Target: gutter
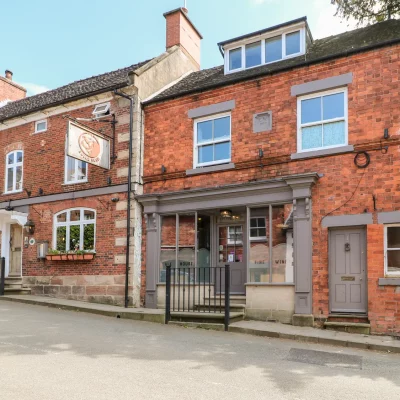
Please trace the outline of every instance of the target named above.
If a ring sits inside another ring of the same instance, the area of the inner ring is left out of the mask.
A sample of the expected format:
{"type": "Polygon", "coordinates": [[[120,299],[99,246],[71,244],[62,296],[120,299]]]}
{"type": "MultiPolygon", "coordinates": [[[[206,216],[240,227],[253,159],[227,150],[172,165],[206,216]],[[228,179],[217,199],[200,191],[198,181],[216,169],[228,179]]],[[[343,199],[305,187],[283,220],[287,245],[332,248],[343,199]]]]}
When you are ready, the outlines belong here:
{"type": "Polygon", "coordinates": [[[127,204],[127,229],[126,233],[127,237],[126,254],[125,282],[125,303],[124,301],[125,308],[128,308],[129,302],[128,290],[129,282],[129,276],[130,246],[131,228],[130,224],[131,214],[131,188],[132,184],[131,180],[132,174],[132,153],[133,131],[133,114],[134,98],[116,90],[114,90],[114,94],[129,100],[130,104],[130,113],[129,136],[129,150],[128,163],[129,161],[128,170],[128,184],[127,191],[128,195],[127,204]]]}
{"type": "Polygon", "coordinates": [[[248,77],[241,77],[203,87],[204,88],[197,88],[175,94],[169,95],[159,99],[154,99],[141,103],[145,106],[155,103],[160,103],[168,100],[206,91],[216,88],[227,86],[237,83],[247,81],[288,71],[334,59],[345,57],[356,54],[365,52],[383,47],[389,46],[400,43],[400,38],[396,38],[377,44],[369,45],[364,47],[350,50],[343,52],[321,57],[308,61],[304,61],[300,63],[275,69],[276,70],[264,72],[265,71],[254,74],[248,77]]]}

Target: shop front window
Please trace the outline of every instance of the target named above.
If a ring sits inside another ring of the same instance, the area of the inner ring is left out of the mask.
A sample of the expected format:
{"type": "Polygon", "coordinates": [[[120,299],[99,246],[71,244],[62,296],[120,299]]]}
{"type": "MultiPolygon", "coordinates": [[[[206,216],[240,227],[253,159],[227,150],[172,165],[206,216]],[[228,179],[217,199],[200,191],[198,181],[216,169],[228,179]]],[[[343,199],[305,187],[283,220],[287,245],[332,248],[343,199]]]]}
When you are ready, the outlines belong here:
{"type": "Polygon", "coordinates": [[[291,204],[284,205],[270,206],[263,208],[254,208],[250,210],[250,225],[248,230],[249,242],[249,281],[252,283],[294,283],[293,256],[293,209],[291,204]]]}

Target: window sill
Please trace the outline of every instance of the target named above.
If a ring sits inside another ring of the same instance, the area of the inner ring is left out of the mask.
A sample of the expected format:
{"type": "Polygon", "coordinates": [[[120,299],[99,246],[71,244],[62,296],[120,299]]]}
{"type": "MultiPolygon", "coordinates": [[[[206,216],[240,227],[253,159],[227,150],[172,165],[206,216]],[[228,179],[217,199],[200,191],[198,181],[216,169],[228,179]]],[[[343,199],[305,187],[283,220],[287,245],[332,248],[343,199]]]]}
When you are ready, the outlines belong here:
{"type": "Polygon", "coordinates": [[[295,284],[293,283],[274,283],[261,282],[257,283],[246,283],[245,286],[293,286],[294,288],[295,284]]]}
{"type": "Polygon", "coordinates": [[[397,276],[389,277],[390,276],[383,278],[379,278],[378,285],[381,286],[400,286],[400,278],[399,276],[395,277],[397,276]]]}
{"type": "Polygon", "coordinates": [[[3,192],[3,195],[7,195],[12,194],[22,193],[24,191],[22,190],[17,190],[19,191],[15,191],[3,192]]]}
{"type": "Polygon", "coordinates": [[[343,146],[337,147],[324,149],[304,152],[297,153],[291,154],[291,159],[294,160],[319,157],[344,153],[354,152],[354,146],[352,145],[345,145],[347,146],[343,146]]]}
{"type": "Polygon", "coordinates": [[[228,163],[226,164],[222,164],[203,167],[199,167],[194,169],[188,170],[186,170],[186,175],[188,176],[202,174],[216,172],[228,170],[236,168],[234,163],[228,163]]]}
{"type": "Polygon", "coordinates": [[[61,185],[63,186],[74,185],[79,184],[86,183],[89,181],[87,180],[83,180],[81,181],[77,181],[65,182],[61,185]]]}
{"type": "Polygon", "coordinates": [[[86,254],[50,254],[46,255],[46,260],[51,261],[88,261],[94,259],[95,255],[95,253],[88,253],[86,254]]]}

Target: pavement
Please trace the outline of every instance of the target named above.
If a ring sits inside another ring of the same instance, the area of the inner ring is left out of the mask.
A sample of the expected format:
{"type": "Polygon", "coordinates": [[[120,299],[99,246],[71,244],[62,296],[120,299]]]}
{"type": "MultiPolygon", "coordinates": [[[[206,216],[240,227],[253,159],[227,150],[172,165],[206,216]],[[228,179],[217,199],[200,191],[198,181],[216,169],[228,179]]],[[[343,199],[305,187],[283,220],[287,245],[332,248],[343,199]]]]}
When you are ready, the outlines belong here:
{"type": "MultiPolygon", "coordinates": [[[[395,353],[400,353],[400,341],[390,336],[363,335],[348,333],[305,327],[298,327],[278,323],[257,321],[241,321],[230,324],[229,328],[229,332],[248,334],[267,337],[293,340],[313,343],[326,344],[344,347],[365,349],[395,353]]],[[[114,306],[53,298],[28,295],[12,295],[0,297],[0,300],[17,302],[35,305],[39,305],[61,309],[96,314],[124,319],[138,320],[142,321],[164,323],[164,310],[159,310],[140,308],[123,308],[114,306]]],[[[195,327],[201,327],[207,329],[223,330],[223,325],[198,324],[182,323],[175,323],[186,328],[195,327]]]]}
{"type": "Polygon", "coordinates": [[[346,400],[392,400],[400,398],[400,355],[312,343],[198,329],[183,329],[179,327],[78,312],[71,312],[48,307],[0,301],[0,398],[28,400],[109,400],[156,399],[259,400],[346,400]]]}

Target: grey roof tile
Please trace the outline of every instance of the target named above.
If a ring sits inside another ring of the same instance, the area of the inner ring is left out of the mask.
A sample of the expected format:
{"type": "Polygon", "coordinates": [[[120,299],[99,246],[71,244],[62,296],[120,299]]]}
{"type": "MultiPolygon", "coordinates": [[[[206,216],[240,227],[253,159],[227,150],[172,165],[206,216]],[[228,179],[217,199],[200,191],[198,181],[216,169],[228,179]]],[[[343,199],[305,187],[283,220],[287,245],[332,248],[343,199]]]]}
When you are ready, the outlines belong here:
{"type": "Polygon", "coordinates": [[[147,60],[127,67],[74,82],[64,86],[36,95],[27,97],[21,100],[8,103],[6,106],[0,108],[0,122],[20,115],[25,115],[45,108],[76,99],[85,97],[97,93],[105,92],[114,88],[123,87],[128,85],[128,74],[133,71],[141,67],[151,60],[147,60]]]}
{"type": "Polygon", "coordinates": [[[337,35],[317,40],[309,47],[306,54],[301,56],[262,66],[230,74],[224,75],[224,65],[195,72],[192,73],[175,85],[166,90],[146,103],[147,104],[202,91],[211,89],[216,87],[228,85],[237,82],[283,71],[322,61],[331,58],[336,58],[360,51],[366,50],[374,46],[377,47],[391,43],[400,42],[400,20],[390,20],[337,35]]]}

